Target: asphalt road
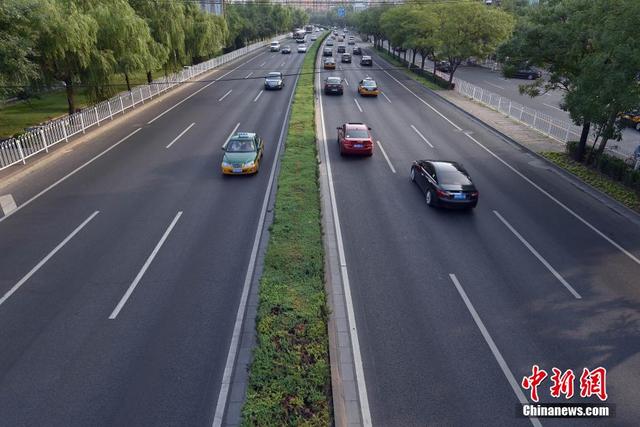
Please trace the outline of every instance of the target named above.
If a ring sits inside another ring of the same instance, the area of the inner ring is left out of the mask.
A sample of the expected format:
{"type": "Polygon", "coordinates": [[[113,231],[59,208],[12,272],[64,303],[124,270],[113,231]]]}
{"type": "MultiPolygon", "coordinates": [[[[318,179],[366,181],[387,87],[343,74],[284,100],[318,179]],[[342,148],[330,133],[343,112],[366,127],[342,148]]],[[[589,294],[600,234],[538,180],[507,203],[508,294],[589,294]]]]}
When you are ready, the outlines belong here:
{"type": "MultiPolygon", "coordinates": [[[[479,66],[470,66],[462,65],[455,71],[455,77],[473,84],[532,109],[541,112],[559,120],[571,122],[570,114],[560,108],[564,93],[560,91],[553,91],[541,96],[533,98],[519,93],[519,86],[528,84],[528,80],[505,78],[500,71],[495,71],[479,66]]],[[[607,146],[622,154],[630,155],[640,143],[640,132],[630,128],[624,128],[621,141],[609,141],[607,146]]],[[[427,59],[425,63],[425,68],[432,69],[433,63],[427,59]]],[[[416,64],[421,64],[421,55],[416,54],[416,64]]],[[[411,60],[411,51],[407,51],[407,59],[411,60]]]]}
{"type": "MultiPolygon", "coordinates": [[[[339,64],[339,70],[321,74],[343,76],[348,83],[343,96],[321,96],[332,175],[361,350],[373,426],[476,425],[531,425],[528,419],[515,417],[517,404],[530,395],[518,385],[535,363],[550,373],[553,367],[576,372],[576,404],[594,400],[579,398],[579,378],[583,368],[607,367],[609,401],[617,406],[616,418],[598,421],[541,419],[542,425],[636,425],[640,415],[640,400],[635,379],[640,369],[640,220],[634,215],[616,211],[575,186],[574,182],[522,149],[507,142],[398,71],[381,71],[390,66],[374,55],[374,66],[366,69],[357,64],[339,64]],[[425,158],[454,160],[465,164],[480,192],[479,205],[472,213],[427,208],[423,194],[408,178],[411,161],[425,158]],[[369,123],[376,144],[372,158],[340,157],[334,128],[348,121],[369,123]],[[364,99],[356,94],[357,82],[367,75],[375,78],[385,95],[364,99]]],[[[550,397],[548,379],[539,390],[542,402],[563,402],[550,397]]]]}
{"type": "Polygon", "coordinates": [[[295,79],[304,55],[271,53],[266,50],[247,55],[209,78],[172,94],[73,149],[59,151],[57,160],[43,165],[15,184],[4,186],[0,194],[11,194],[20,209],[0,221],[0,426],[211,425],[243,285],[278,142],[295,79]],[[260,173],[251,177],[223,177],[220,172],[221,146],[235,128],[242,131],[257,131],[267,143],[260,173]],[[288,73],[284,90],[261,93],[264,73],[279,70],[288,73]]]}

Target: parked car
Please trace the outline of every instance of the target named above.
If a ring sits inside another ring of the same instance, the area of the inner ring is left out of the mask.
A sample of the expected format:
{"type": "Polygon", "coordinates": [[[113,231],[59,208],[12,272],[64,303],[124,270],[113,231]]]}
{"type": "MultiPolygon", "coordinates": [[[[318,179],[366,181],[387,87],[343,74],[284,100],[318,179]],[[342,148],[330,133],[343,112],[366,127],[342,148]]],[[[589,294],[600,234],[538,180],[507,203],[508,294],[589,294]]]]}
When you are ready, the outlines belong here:
{"type": "Polygon", "coordinates": [[[511,78],[515,78],[532,80],[540,78],[543,74],[541,72],[533,68],[526,66],[520,67],[514,70],[505,69],[505,77],[511,78]]]}
{"type": "Polygon", "coordinates": [[[620,118],[623,124],[627,126],[632,127],[638,131],[640,131],[640,109],[636,109],[620,114],[620,118]]]}
{"type": "Polygon", "coordinates": [[[337,127],[338,135],[338,143],[341,155],[351,154],[371,156],[373,153],[373,139],[370,133],[370,129],[366,124],[362,123],[349,122],[337,127]]]}
{"type": "Polygon", "coordinates": [[[343,95],[344,89],[342,84],[342,80],[340,77],[330,76],[325,78],[324,85],[324,91],[325,95],[334,94],[343,95]]]}
{"type": "Polygon", "coordinates": [[[362,55],[362,51],[360,47],[359,46],[355,46],[352,51],[353,55],[362,55]]]}
{"type": "Polygon", "coordinates": [[[479,194],[469,175],[462,165],[455,162],[434,160],[419,160],[413,162],[410,172],[410,179],[415,182],[425,195],[427,204],[431,207],[439,206],[454,207],[460,207],[469,209],[477,206],[479,194]]]}
{"type": "Polygon", "coordinates": [[[450,62],[448,61],[436,61],[435,66],[436,70],[447,73],[449,73],[452,71],[452,67],[450,62]]]}
{"type": "Polygon", "coordinates": [[[343,53],[341,57],[341,62],[344,63],[351,63],[352,61],[352,57],[350,53],[343,53]]]}

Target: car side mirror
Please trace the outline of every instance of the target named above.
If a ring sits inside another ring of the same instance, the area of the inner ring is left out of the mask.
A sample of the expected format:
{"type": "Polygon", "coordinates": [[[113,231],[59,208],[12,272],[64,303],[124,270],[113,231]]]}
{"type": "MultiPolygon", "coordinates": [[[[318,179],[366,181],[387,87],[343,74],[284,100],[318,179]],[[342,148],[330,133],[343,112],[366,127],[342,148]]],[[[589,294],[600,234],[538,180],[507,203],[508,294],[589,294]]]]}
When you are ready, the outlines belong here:
{"type": "Polygon", "coordinates": [[[368,127],[368,130],[372,130],[372,128],[370,127],[368,127]]]}

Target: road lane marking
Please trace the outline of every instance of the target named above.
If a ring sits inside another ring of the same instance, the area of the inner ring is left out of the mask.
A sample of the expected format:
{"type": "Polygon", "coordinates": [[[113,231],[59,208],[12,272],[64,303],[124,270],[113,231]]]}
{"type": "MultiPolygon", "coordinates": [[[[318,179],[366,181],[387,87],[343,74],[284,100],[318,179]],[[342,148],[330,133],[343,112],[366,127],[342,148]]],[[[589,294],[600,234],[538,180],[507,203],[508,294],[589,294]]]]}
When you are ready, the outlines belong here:
{"type": "Polygon", "coordinates": [[[500,89],[504,90],[505,88],[501,86],[495,84],[486,80],[484,80],[484,82],[499,89],[500,89]]]}
{"type": "Polygon", "coordinates": [[[348,87],[349,85],[349,83],[347,79],[344,79],[344,83],[345,82],[348,87]]]}
{"type": "Polygon", "coordinates": [[[542,104],[546,106],[562,112],[564,113],[565,111],[558,107],[551,105],[547,103],[544,103],[542,104]]]}
{"type": "Polygon", "coordinates": [[[419,135],[422,140],[432,148],[434,148],[434,147],[420,131],[413,125],[411,125],[411,128],[419,135]]]}
{"type": "Polygon", "coordinates": [[[270,195],[273,187],[276,169],[276,163],[280,157],[292,103],[299,76],[297,74],[291,93],[282,126],[267,187],[265,193],[248,266],[244,281],[242,292],[231,339],[230,347],[228,352],[213,420],[212,427],[221,427],[224,419],[224,414],[231,384],[234,367],[240,341],[248,297],[255,270],[255,266],[261,238],[262,238],[265,219],[270,195]]]}
{"type": "Polygon", "coordinates": [[[353,98],[354,101],[359,111],[362,113],[363,111],[361,107],[356,98],[353,98]]]}
{"type": "Polygon", "coordinates": [[[441,113],[434,107],[430,104],[425,101],[419,96],[384,69],[380,69],[400,85],[408,91],[421,102],[449,123],[456,129],[459,131],[463,130],[448,118],[441,113]]]}
{"type": "MultiPolygon", "coordinates": [[[[465,135],[480,147],[501,163],[559,206],[598,235],[639,265],[640,265],[640,259],[624,248],[612,239],[607,236],[597,228],[566,205],[523,174],[481,143],[474,138],[471,134],[464,132],[465,135]]],[[[421,98],[414,92],[395,78],[384,69],[383,71],[425,105],[426,105],[460,132],[462,129],[443,114],[421,98]]]]}
{"type": "Polygon", "coordinates": [[[495,210],[492,211],[504,225],[522,242],[525,246],[565,287],[576,299],[582,299],[581,295],[566,281],[544,257],[513,227],[500,213],[495,210]]]}
{"type": "Polygon", "coordinates": [[[388,97],[384,92],[381,92],[381,93],[386,100],[390,103],[392,103],[390,99],[388,97]]]}
{"type": "Polygon", "coordinates": [[[0,223],[9,217],[22,209],[49,191],[57,186],[76,173],[80,171],[93,162],[98,159],[141,130],[141,128],[138,128],[127,135],[111,146],[89,160],[52,184],[19,206],[10,213],[0,218],[0,223]]]}
{"type": "Polygon", "coordinates": [[[99,211],[95,211],[77,227],[61,242],[50,252],[11,288],[0,300],[0,306],[5,302],[46,263],[63,247],[76,235],[99,213],[99,211]]]}
{"type": "Polygon", "coordinates": [[[0,210],[5,214],[3,215],[7,215],[14,211],[17,207],[17,206],[13,197],[11,194],[8,194],[0,196],[0,210]]]}
{"type": "Polygon", "coordinates": [[[264,52],[253,57],[247,61],[239,65],[233,69],[219,77],[215,79],[209,83],[183,99],[161,113],[149,121],[148,120],[147,124],[151,124],[155,121],[186,101],[208,87],[230,74],[244,65],[252,61],[258,57],[264,54],[264,52]]]}
{"type": "Polygon", "coordinates": [[[257,101],[260,97],[264,91],[265,90],[261,90],[258,94],[254,99],[253,102],[257,102],[257,101]]]}
{"type": "Polygon", "coordinates": [[[154,259],[166,240],[180,218],[183,212],[179,211],[176,215],[151,253],[143,265],[141,269],[109,317],[110,321],[116,318],[137,286],[154,259]]]}
{"type": "MultiPolygon", "coordinates": [[[[486,342],[503,373],[517,397],[520,403],[524,405],[529,403],[520,386],[500,352],[498,348],[478,314],[461,285],[455,274],[449,274],[449,276],[456,288],[486,342]]],[[[542,427],[542,425],[538,419],[539,418],[531,417],[529,419],[532,424],[537,427],[542,427]]]]}
{"type": "Polygon", "coordinates": [[[266,63],[266,61],[261,64],[259,66],[261,69],[266,63]]]}
{"type": "Polygon", "coordinates": [[[284,60],[281,64],[281,66],[284,66],[286,63],[284,60]]]}
{"type": "Polygon", "coordinates": [[[379,140],[376,140],[376,142],[380,149],[389,166],[391,170],[395,175],[396,171],[392,164],[383,147],[379,140]]]}
{"type": "Polygon", "coordinates": [[[195,122],[191,124],[185,129],[176,137],[166,146],[167,150],[169,148],[180,138],[190,129],[195,125],[195,122]]]}
{"type": "MultiPolygon", "coordinates": [[[[330,159],[328,148],[326,126],[322,101],[323,95],[321,90],[318,90],[322,137],[325,155],[331,205],[338,250],[342,282],[350,334],[354,367],[358,393],[362,423],[364,427],[372,427],[370,410],[366,388],[366,384],[355,316],[349,281],[346,258],[337,206],[330,159]]],[[[319,80],[317,85],[320,86],[319,80]]]]}
{"type": "Polygon", "coordinates": [[[218,102],[220,102],[224,100],[232,91],[232,89],[229,90],[229,91],[225,93],[222,97],[218,99],[218,102]]]}
{"type": "Polygon", "coordinates": [[[253,72],[251,72],[246,76],[245,75],[244,79],[248,79],[252,74],[253,76],[253,72]]]}
{"type": "Polygon", "coordinates": [[[226,145],[231,138],[236,132],[240,125],[240,122],[238,122],[225,140],[224,144],[223,142],[223,147],[226,146],[226,145]]]}

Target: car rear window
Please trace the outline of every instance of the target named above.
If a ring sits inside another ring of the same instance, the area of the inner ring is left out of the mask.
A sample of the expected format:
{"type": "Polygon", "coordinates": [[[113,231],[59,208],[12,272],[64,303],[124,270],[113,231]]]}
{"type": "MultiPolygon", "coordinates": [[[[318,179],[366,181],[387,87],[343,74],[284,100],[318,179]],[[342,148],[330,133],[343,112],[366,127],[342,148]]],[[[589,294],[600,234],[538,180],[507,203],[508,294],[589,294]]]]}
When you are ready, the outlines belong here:
{"type": "Polygon", "coordinates": [[[367,131],[363,129],[347,129],[346,132],[345,137],[348,138],[360,138],[364,139],[369,137],[367,131]]]}
{"type": "Polygon", "coordinates": [[[470,180],[462,173],[456,170],[439,170],[437,173],[438,182],[445,185],[449,185],[453,184],[458,185],[468,185],[472,184],[470,180]]]}
{"type": "Polygon", "coordinates": [[[339,84],[341,83],[341,79],[338,77],[331,77],[327,78],[327,83],[332,84],[339,84]]]}

